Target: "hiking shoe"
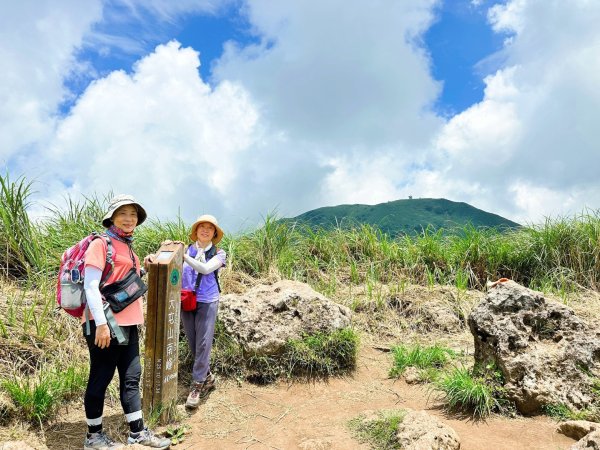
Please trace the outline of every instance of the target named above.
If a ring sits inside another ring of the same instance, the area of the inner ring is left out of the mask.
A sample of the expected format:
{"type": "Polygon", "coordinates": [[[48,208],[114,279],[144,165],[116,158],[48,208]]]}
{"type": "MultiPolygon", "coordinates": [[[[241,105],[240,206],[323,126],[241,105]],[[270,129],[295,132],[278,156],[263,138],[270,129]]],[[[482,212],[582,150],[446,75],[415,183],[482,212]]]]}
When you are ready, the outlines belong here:
{"type": "Polygon", "coordinates": [[[93,450],[97,449],[106,450],[112,450],[124,448],[123,444],[118,443],[114,441],[107,435],[101,430],[101,431],[94,433],[88,433],[84,442],[84,450],[93,450]]]}
{"type": "Polygon", "coordinates": [[[200,400],[200,394],[202,387],[204,383],[200,382],[193,382],[191,389],[186,401],[186,407],[194,409],[198,407],[200,400]]]}
{"type": "Polygon", "coordinates": [[[206,379],[202,385],[202,387],[200,391],[200,397],[204,398],[205,397],[209,394],[209,392],[215,389],[216,379],[216,377],[211,373],[209,373],[206,379]]]}
{"type": "Polygon", "coordinates": [[[130,432],[127,443],[130,444],[137,444],[142,446],[146,446],[151,448],[162,449],[168,449],[171,444],[171,440],[167,438],[161,438],[157,436],[151,431],[147,428],[145,428],[140,433],[134,433],[130,432]]]}
{"type": "Polygon", "coordinates": [[[191,390],[186,402],[186,407],[193,408],[197,408],[200,400],[206,398],[210,392],[215,388],[216,381],[216,377],[210,372],[204,382],[193,382],[191,390]]]}

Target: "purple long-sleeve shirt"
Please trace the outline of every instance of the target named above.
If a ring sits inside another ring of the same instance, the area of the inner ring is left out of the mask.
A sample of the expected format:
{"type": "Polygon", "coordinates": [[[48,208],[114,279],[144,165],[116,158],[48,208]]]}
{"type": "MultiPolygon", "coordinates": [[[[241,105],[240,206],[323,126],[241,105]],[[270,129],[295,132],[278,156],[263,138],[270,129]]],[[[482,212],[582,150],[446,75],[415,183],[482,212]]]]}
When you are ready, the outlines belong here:
{"type": "MultiPolygon", "coordinates": [[[[220,267],[224,266],[226,262],[226,254],[224,250],[218,249],[215,255],[211,258],[210,262],[206,263],[205,255],[211,249],[212,244],[203,249],[195,243],[188,247],[186,254],[194,260],[192,263],[200,269],[211,268],[216,265],[217,269],[203,275],[199,286],[196,292],[196,298],[198,302],[211,303],[219,300],[219,292],[215,276],[220,267]],[[216,258],[219,264],[215,264],[214,259],[216,258]]],[[[184,260],[182,272],[182,289],[187,290],[194,290],[195,283],[198,272],[189,264],[184,260]]]]}

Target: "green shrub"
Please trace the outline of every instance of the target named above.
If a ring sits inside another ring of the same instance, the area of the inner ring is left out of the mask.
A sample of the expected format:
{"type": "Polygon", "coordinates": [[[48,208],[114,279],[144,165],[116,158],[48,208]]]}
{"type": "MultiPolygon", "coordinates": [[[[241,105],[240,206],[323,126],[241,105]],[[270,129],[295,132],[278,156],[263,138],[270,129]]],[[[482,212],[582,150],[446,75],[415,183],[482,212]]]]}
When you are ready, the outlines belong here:
{"type": "Polygon", "coordinates": [[[286,363],[288,376],[295,375],[318,376],[326,376],[338,374],[355,368],[359,342],[359,338],[355,331],[350,328],[346,328],[329,333],[317,333],[298,340],[291,340],[287,342],[283,359],[286,363]]]}
{"type": "Polygon", "coordinates": [[[504,398],[504,391],[501,385],[501,375],[492,368],[486,369],[486,373],[476,369],[472,370],[464,367],[456,367],[441,376],[434,384],[434,389],[442,393],[447,409],[463,411],[472,413],[475,418],[485,418],[495,411],[500,411],[506,402],[504,398]]]}
{"type": "Polygon", "coordinates": [[[295,340],[290,340],[285,344],[283,352],[279,355],[265,356],[259,356],[252,354],[245,354],[239,343],[231,336],[226,333],[222,323],[217,321],[211,362],[211,366],[215,371],[229,376],[244,377],[259,383],[269,383],[282,376],[287,377],[297,376],[314,377],[325,377],[340,374],[353,369],[356,363],[359,342],[359,338],[356,332],[349,328],[337,330],[331,333],[317,333],[295,340]]]}
{"type": "Polygon", "coordinates": [[[595,422],[600,422],[600,408],[596,406],[589,408],[576,411],[561,403],[555,403],[553,404],[547,404],[542,407],[542,411],[547,415],[559,421],[574,420],[583,420],[595,422]]]}
{"type": "Polygon", "coordinates": [[[35,380],[30,378],[9,380],[5,380],[2,384],[3,388],[7,391],[18,409],[25,419],[33,423],[46,421],[54,412],[61,400],[55,394],[56,390],[56,386],[47,378],[42,377],[35,380]]]}
{"type": "Polygon", "coordinates": [[[455,356],[455,352],[451,349],[436,345],[428,347],[421,346],[419,343],[411,346],[398,345],[392,348],[392,353],[394,361],[393,366],[389,372],[389,377],[399,377],[403,374],[407,367],[412,366],[420,369],[439,368],[445,365],[451,358],[455,356]]]}
{"type": "Polygon", "coordinates": [[[361,442],[370,444],[373,449],[390,450],[400,448],[396,436],[397,429],[407,413],[402,410],[392,410],[390,411],[379,411],[375,419],[366,418],[362,415],[349,421],[348,425],[355,438],[361,442]]]}
{"type": "Polygon", "coordinates": [[[429,368],[420,369],[418,372],[418,381],[421,383],[432,383],[440,379],[442,375],[441,369],[434,367],[427,367],[429,368]]]}

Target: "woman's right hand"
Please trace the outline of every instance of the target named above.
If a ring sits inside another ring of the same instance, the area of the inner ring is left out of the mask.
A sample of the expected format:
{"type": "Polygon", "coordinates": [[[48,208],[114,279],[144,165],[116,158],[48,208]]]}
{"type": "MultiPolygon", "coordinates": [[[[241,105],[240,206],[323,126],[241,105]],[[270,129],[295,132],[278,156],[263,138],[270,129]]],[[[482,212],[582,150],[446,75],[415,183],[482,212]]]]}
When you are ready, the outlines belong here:
{"type": "Polygon", "coordinates": [[[184,246],[185,246],[185,243],[183,241],[177,240],[166,240],[161,242],[161,245],[176,244],[180,244],[184,246]]]}
{"type": "Polygon", "coordinates": [[[109,329],[108,324],[103,324],[96,327],[95,341],[95,345],[102,349],[109,347],[111,338],[109,329]]]}

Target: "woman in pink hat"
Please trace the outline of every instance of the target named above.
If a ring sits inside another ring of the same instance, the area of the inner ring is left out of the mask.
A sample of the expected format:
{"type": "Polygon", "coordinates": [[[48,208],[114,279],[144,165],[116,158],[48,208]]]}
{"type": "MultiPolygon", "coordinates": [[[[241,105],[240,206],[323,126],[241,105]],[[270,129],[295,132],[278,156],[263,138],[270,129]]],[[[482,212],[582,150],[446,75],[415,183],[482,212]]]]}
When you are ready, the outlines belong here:
{"type": "Polygon", "coordinates": [[[226,264],[226,253],[215,246],[221,241],[224,234],[215,217],[208,215],[203,215],[191,226],[190,239],[194,242],[185,251],[182,273],[182,295],[191,294],[191,302],[188,307],[182,308],[181,317],[187,339],[194,361],[192,371],[192,385],[185,405],[190,408],[197,408],[200,400],[206,397],[215,386],[215,377],[210,370],[210,358],[220,295],[220,287],[218,277],[219,269],[226,264]],[[193,298],[195,293],[195,302],[193,298]]]}

